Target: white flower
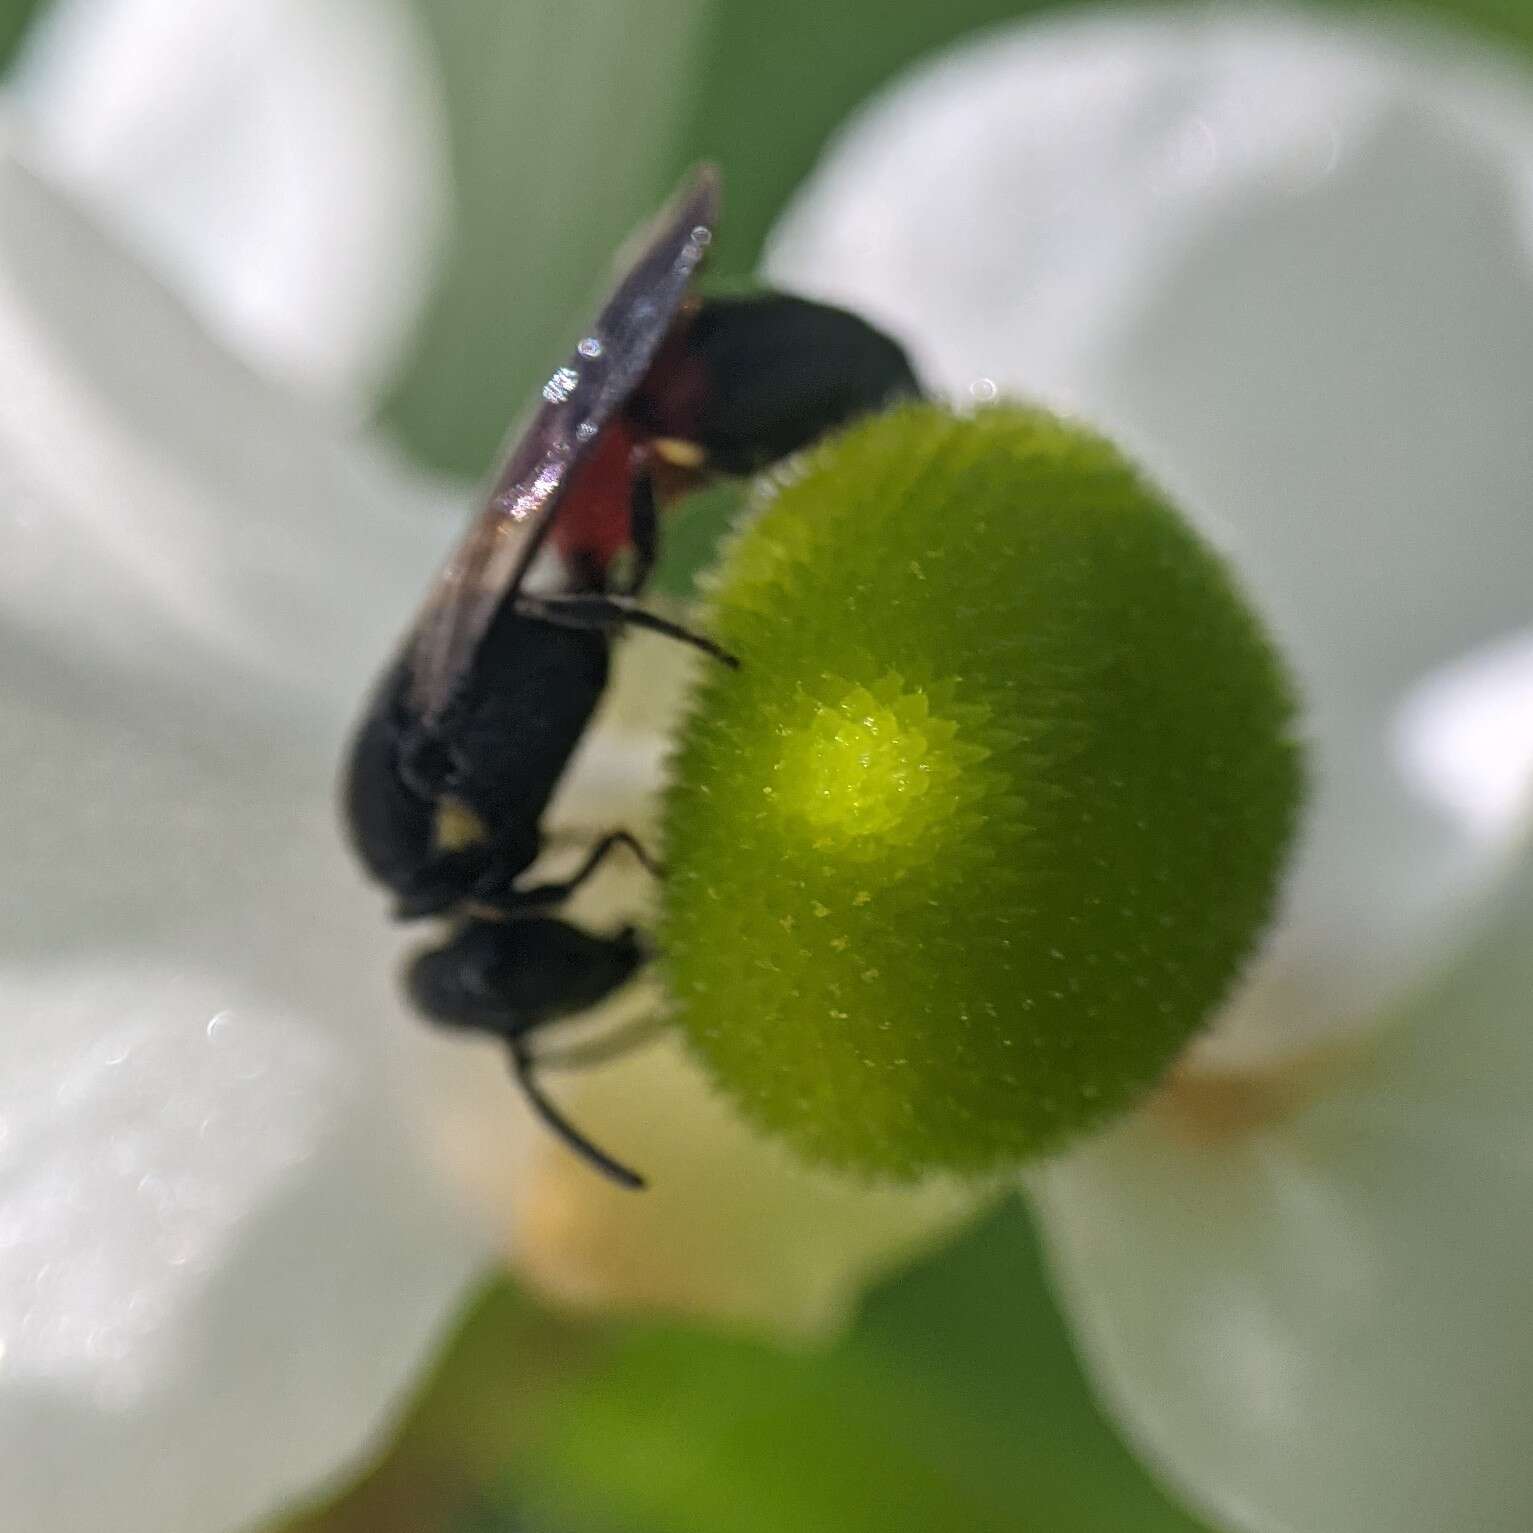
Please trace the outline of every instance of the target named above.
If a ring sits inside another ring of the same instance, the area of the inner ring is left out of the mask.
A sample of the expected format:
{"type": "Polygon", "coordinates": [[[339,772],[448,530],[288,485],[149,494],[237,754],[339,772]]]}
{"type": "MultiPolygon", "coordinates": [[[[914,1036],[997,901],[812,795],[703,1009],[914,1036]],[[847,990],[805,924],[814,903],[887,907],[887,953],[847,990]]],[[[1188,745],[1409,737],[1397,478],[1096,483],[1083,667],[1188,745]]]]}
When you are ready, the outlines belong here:
{"type": "Polygon", "coordinates": [[[1312,803],[1282,922],[1229,1014],[1147,1110],[1040,1172],[1033,1181],[1061,1290],[1100,1386],[1131,1436],[1210,1516],[1255,1533],[1522,1530],[1533,1496],[1526,1432],[1533,1345],[1525,1278],[1532,1265],[1533,865],[1526,833],[1533,778],[1533,90],[1497,61],[1436,35],[1341,29],[1278,11],[1170,11],[1086,17],[984,36],[903,81],[850,127],[779,228],[767,264],[775,280],[864,310],[910,342],[933,382],[959,399],[1017,392],[1083,414],[1125,443],[1230,552],[1301,676],[1314,751],[1312,803]]]}
{"type": "Polygon", "coordinates": [[[447,214],[446,143],[431,56],[411,6],[395,0],[53,0],[27,41],[11,79],[17,115],[25,121],[32,160],[75,193],[189,300],[201,319],[240,353],[326,401],[356,410],[387,380],[419,314],[447,214]]]}
{"type": "Polygon", "coordinates": [[[388,933],[339,848],[331,808],[338,735],[447,531],[391,477],[324,441],[299,412],[213,348],[183,312],[8,153],[0,168],[0,603],[5,629],[5,1063],[0,1094],[0,1522],[29,1529],[214,1530],[236,1526],[314,1483],[371,1441],[486,1249],[429,1177],[408,1108],[412,1027],[394,999],[388,933]]]}
{"type": "MultiPolygon", "coordinates": [[[[916,341],[932,376],[955,390],[1004,386],[1076,406],[1123,437],[1230,545],[1307,679],[1323,781],[1285,927],[1216,1041],[1156,1105],[1039,1178],[1058,1270],[1098,1375],[1132,1434],[1207,1508],[1248,1529],[1520,1528],[1532,1472],[1514,1442],[1532,1348],[1518,1280],[1528,1261],[1526,1103],[1533,1067],[1514,1006],[1528,991],[1533,904],[1520,832],[1531,774],[1527,649],[1476,650],[1530,623],[1528,197],[1533,138],[1525,90],[1480,59],[1272,19],[1213,23],[1155,17],[1070,23],[960,54],[874,112],[782,233],[778,274],[864,307],[916,341]]],[[[220,1533],[325,1480],[376,1440],[464,1288],[497,1249],[566,1296],[694,1309],[744,1325],[832,1324],[864,1276],[961,1219],[974,1199],[946,1187],[873,1195],[803,1171],[738,1125],[669,1044],[555,1088],[580,1126],[654,1179],[643,1199],[609,1188],[529,1125],[494,1047],[431,1039],[396,999],[400,942],[340,848],[331,805],[336,758],[363,693],[458,521],[363,444],[339,445],[213,345],[182,309],[6,151],[0,154],[0,611],[6,629],[7,1061],[0,1083],[0,1523],[45,1533],[220,1533]]],[[[571,831],[638,821],[665,717],[652,662],[630,645],[647,685],[616,696],[561,813],[571,831]]],[[[637,876],[597,890],[576,912],[599,923],[639,908],[637,876]]],[[[610,43],[598,66],[621,75],[626,44],[610,43]]]]}
{"type": "MultiPolygon", "coordinates": [[[[641,1201],[609,1189],[530,1123],[496,1047],[435,1038],[399,1002],[396,974],[405,942],[341,846],[333,787],[347,731],[464,515],[365,442],[334,442],[306,410],[219,349],[194,317],[47,181],[0,123],[0,654],[7,860],[0,966],[6,1008],[0,1081],[0,1526],[36,1533],[223,1533],[317,1490],[375,1450],[468,1286],[504,1252],[564,1293],[705,1308],[743,1323],[825,1325],[843,1309],[861,1274],[962,1214],[970,1200],[950,1192],[870,1199],[755,1151],[672,1049],[645,1050],[619,1079],[645,1082],[627,1152],[661,1183],[641,1201]],[[694,1220],[697,1206],[731,1210],[723,1223],[694,1220]]],[[[634,719],[623,696],[585,756],[564,828],[632,822],[659,755],[653,681],[634,719]]],[[[180,267],[174,244],[148,252],[213,327],[231,324],[218,263],[180,267]]],[[[603,922],[644,887],[619,879],[580,910],[603,922]]],[[[300,272],[281,313],[298,315],[328,279],[300,272]]],[[[591,75],[627,72],[622,46],[587,54],[591,75]]],[[[565,135],[571,154],[601,160],[591,139],[565,135]]]]}

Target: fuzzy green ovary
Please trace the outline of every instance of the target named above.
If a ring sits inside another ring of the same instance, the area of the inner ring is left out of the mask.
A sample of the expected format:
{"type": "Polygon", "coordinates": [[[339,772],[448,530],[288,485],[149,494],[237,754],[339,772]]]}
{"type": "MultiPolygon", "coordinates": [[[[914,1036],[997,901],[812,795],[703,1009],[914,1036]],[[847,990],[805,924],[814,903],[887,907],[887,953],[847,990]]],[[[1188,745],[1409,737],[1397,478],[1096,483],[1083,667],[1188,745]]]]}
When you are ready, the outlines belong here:
{"type": "Polygon", "coordinates": [[[959,804],[973,795],[964,791],[964,772],[984,759],[989,751],[960,741],[956,722],[932,711],[926,693],[904,689],[900,677],[890,673],[870,688],[837,676],[825,677],[833,701],[805,700],[804,717],[782,728],[776,759],[762,788],[767,799],[789,822],[796,822],[815,848],[854,857],[879,857],[889,848],[942,837],[959,804]]]}
{"type": "Polygon", "coordinates": [[[934,1168],[985,1170],[1045,1149],[1134,1099],[1221,997],[1266,912],[1297,797],[1298,772],[1282,675],[1214,560],[1105,442],[1039,413],[1008,409],[961,421],[926,408],[869,423],[822,453],[733,552],[720,587],[716,633],[745,662],[740,673],[710,677],[682,746],[667,815],[668,880],[661,944],[681,1023],[719,1081],[761,1125],[786,1135],[812,1157],[896,1177],[934,1168]]]}

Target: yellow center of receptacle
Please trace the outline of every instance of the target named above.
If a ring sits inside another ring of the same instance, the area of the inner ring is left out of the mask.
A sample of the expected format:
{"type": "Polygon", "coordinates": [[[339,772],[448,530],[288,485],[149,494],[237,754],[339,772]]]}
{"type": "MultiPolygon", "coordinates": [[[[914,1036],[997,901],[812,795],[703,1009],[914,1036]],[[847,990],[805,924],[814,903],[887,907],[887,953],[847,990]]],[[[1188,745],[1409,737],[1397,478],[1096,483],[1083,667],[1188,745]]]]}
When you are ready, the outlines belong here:
{"type": "Polygon", "coordinates": [[[956,726],[931,711],[925,693],[904,688],[898,676],[889,676],[871,687],[853,686],[830,702],[814,701],[802,719],[786,729],[768,793],[783,809],[809,823],[817,842],[906,844],[925,834],[952,811],[959,773],[952,749],[956,726]]]}

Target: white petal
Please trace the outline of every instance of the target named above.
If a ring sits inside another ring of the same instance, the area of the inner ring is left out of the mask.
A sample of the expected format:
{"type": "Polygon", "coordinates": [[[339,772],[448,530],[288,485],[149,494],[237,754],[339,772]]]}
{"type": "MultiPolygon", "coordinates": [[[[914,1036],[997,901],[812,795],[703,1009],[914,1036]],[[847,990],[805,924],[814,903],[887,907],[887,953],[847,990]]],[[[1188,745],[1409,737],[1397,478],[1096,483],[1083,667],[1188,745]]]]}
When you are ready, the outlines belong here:
{"type": "Polygon", "coordinates": [[[425,297],[446,211],[445,140],[430,52],[409,5],[394,0],[61,0],[49,9],[19,62],[15,81],[37,157],[112,227],[121,231],[232,345],[281,375],[342,402],[363,400],[387,378],[425,297]]]}
{"type": "Polygon", "coordinates": [[[1301,1110],[1286,1112],[1280,1089],[1244,1105],[1277,1114],[1266,1125],[1210,1115],[1218,1094],[1177,1084],[1157,1107],[1044,1172],[1037,1185],[1057,1277],[1096,1379],[1141,1447],[1211,1515],[1249,1533],[1440,1533],[1446,1529],[1522,1533],[1533,1501],[1526,1395],[1533,1370],[1533,1316],[1526,1281],[1533,1264],[1533,1156],[1527,1113],[1533,1094],[1533,858],[1527,858],[1491,933],[1449,976],[1418,996],[1371,1054],[1315,1063],[1327,1090],[1301,1110]]]}
{"type": "Polygon", "coordinates": [[[398,633],[454,526],[453,516],[428,517],[424,495],[408,495],[373,457],[341,453],[306,421],[303,411],[211,344],[182,307],[101,242],[83,218],[5,153],[0,136],[0,494],[4,495],[6,554],[0,561],[0,601],[9,620],[52,649],[80,654],[95,665],[152,672],[163,684],[209,686],[208,669],[216,664],[228,706],[309,709],[324,729],[337,730],[398,633]]]}
{"type": "Polygon", "coordinates": [[[1472,905],[1502,877],[1514,823],[1472,835],[1400,766],[1395,713],[1423,673],[1529,622],[1533,535],[1526,488],[1533,479],[1533,303],[1533,91],[1467,47],[1425,34],[1378,34],[1285,12],[1195,10],[1085,17],[986,35],[900,83],[851,127],[780,227],[767,265],[775,278],[866,309],[911,340],[934,382],[960,396],[1006,388],[1080,411],[1119,436],[1231,552],[1302,678],[1317,755],[1309,830],[1292,879],[1286,924],[1246,1008],[1256,1033],[1291,1036],[1364,1015],[1473,928],[1472,905]]]}
{"type": "Polygon", "coordinates": [[[0,828],[7,850],[0,947],[0,1525],[49,1533],[213,1533],[244,1525],[354,1461],[388,1420],[482,1257],[482,1241],[451,1210],[416,1141],[414,1025],[394,999],[392,938],[340,846],[332,806],[336,751],[349,715],[442,537],[398,487],[343,456],[207,342],[192,322],[37,181],[0,154],[0,828]]]}
{"type": "Polygon", "coordinates": [[[1498,642],[1425,677],[1405,698],[1395,722],[1400,764],[1423,796],[1434,799],[1472,835],[1502,842],[1508,827],[1526,823],[1533,808],[1533,633],[1533,629],[1509,640],[1498,642]]]}

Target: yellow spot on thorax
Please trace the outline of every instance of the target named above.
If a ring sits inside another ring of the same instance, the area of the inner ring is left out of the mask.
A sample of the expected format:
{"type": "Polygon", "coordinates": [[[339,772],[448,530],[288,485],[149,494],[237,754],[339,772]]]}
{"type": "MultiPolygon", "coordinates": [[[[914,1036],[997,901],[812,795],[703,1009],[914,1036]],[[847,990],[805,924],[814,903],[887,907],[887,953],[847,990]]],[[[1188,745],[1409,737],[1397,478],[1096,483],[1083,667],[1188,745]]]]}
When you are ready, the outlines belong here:
{"type": "Polygon", "coordinates": [[[460,851],[487,840],[488,830],[481,818],[462,800],[449,796],[444,796],[437,801],[433,831],[433,839],[436,850],[447,853],[460,851]]]}
{"type": "Polygon", "coordinates": [[[676,438],[655,438],[651,444],[652,451],[664,462],[674,467],[686,469],[698,469],[704,467],[708,458],[702,445],[676,438]]]}

